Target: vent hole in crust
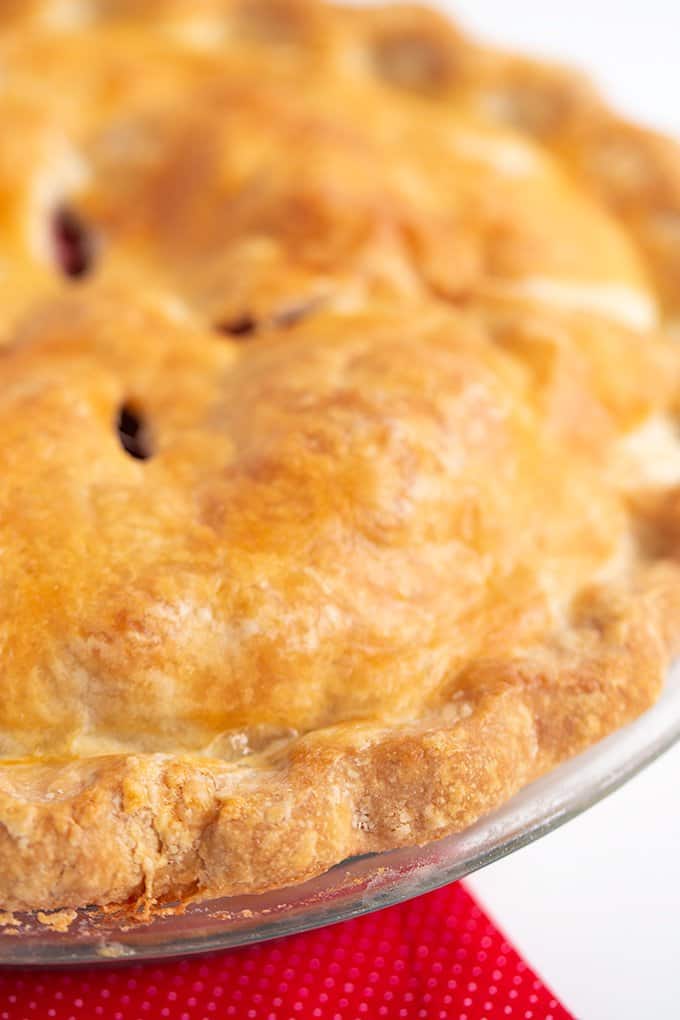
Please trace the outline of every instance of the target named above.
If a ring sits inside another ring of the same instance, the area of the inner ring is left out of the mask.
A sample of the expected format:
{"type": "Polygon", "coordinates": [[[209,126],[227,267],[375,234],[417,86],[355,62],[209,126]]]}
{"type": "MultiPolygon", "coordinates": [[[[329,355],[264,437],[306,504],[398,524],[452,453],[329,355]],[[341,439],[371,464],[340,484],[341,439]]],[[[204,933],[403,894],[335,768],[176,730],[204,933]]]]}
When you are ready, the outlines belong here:
{"type": "Polygon", "coordinates": [[[317,298],[312,298],[283,308],[273,316],[273,325],[282,329],[290,329],[299,324],[319,307],[321,303],[321,299],[317,298]]]}
{"type": "Polygon", "coordinates": [[[128,404],[123,404],[119,411],[117,419],[117,431],[122,448],[132,457],[139,460],[145,460],[151,458],[152,452],[146,424],[142,416],[128,404]]]}
{"type": "Polygon", "coordinates": [[[257,329],[257,321],[247,313],[229,320],[219,322],[215,325],[215,329],[221,334],[240,339],[244,339],[254,334],[257,329]]]}
{"type": "Polygon", "coordinates": [[[53,214],[52,230],[57,263],[59,267],[65,276],[76,279],[86,276],[92,268],[94,259],[94,248],[92,236],[78,216],[70,208],[62,207],[53,214]]]}

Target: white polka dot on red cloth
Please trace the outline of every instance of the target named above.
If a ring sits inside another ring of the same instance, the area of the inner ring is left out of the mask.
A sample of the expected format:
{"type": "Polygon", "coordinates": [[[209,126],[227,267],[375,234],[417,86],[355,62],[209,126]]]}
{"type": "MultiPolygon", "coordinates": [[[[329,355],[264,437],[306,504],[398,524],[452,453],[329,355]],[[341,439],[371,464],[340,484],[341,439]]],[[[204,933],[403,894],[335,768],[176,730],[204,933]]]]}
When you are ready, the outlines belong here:
{"type": "Polygon", "coordinates": [[[287,1020],[311,1017],[317,1020],[356,1020],[360,1018],[474,1020],[569,1020],[569,1015],[490,922],[460,883],[370,916],[272,943],[161,964],[132,964],[116,967],[85,968],[75,971],[0,971],[0,1020],[76,1020],[91,1016],[111,1020],[206,1020],[228,1017],[238,1020],[287,1020]]]}

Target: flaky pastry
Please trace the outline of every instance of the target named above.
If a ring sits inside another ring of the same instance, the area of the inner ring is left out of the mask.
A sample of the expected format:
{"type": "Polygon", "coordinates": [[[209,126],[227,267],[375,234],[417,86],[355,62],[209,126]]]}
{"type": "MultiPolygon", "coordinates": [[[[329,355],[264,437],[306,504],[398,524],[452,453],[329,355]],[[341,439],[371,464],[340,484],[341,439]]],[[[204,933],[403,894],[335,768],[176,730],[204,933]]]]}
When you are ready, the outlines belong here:
{"type": "Polygon", "coordinates": [[[680,636],[680,443],[677,436],[680,275],[680,153],[675,144],[616,118],[578,75],[481,47],[433,12],[413,7],[346,9],[293,0],[6,0],[0,7],[0,303],[0,523],[0,756],[0,907],[9,911],[119,905],[130,910],[284,886],[320,873],[350,855],[424,843],[465,827],[550,768],[638,715],[654,701],[680,636]]]}

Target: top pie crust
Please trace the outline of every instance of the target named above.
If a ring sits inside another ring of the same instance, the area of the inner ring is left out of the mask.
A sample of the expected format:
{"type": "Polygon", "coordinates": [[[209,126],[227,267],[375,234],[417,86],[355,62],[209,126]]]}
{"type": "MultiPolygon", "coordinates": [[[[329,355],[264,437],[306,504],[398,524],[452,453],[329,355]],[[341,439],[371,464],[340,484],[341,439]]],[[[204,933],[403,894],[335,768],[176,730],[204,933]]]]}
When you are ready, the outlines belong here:
{"type": "Polygon", "coordinates": [[[621,121],[575,74],[480,47],[433,12],[413,7],[350,10],[290,0],[5,0],[0,10],[0,298],[2,305],[0,364],[0,603],[0,907],[5,911],[121,905],[131,909],[294,884],[354,854],[429,841],[466,826],[540,774],[640,713],[654,700],[680,636],[680,445],[676,433],[680,360],[674,339],[680,299],[680,154],[674,143],[621,121]]]}

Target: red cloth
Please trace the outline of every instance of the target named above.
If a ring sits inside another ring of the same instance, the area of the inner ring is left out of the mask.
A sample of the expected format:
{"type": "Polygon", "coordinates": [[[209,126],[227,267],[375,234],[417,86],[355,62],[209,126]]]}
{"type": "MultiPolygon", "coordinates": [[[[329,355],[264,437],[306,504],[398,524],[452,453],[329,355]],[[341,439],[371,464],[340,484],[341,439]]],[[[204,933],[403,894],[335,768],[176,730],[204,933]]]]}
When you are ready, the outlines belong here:
{"type": "Polygon", "coordinates": [[[570,1020],[570,1016],[488,919],[461,884],[454,885],[385,910],[330,927],[255,946],[163,963],[104,966],[57,971],[0,971],[0,1020],[197,1020],[308,1020],[381,1020],[570,1020]]]}

